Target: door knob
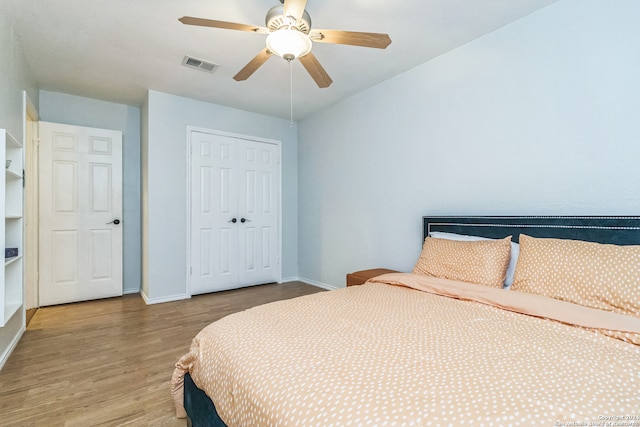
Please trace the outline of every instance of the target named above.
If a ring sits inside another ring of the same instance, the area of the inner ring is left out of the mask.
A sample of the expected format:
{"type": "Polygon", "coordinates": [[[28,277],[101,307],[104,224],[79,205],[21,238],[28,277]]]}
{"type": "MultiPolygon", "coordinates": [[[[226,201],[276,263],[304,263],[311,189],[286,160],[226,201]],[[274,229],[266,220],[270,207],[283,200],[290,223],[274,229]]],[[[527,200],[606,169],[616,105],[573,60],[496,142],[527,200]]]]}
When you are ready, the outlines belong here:
{"type": "Polygon", "coordinates": [[[252,221],[249,219],[241,218],[241,223],[250,222],[252,221]]]}
{"type": "Polygon", "coordinates": [[[232,218],[232,219],[227,222],[233,223],[236,223],[237,221],[237,219],[236,218],[232,218]]]}
{"type": "Polygon", "coordinates": [[[111,224],[112,223],[116,225],[120,224],[121,221],[119,219],[116,219],[112,220],[113,221],[107,223],[107,224],[111,224]]]}

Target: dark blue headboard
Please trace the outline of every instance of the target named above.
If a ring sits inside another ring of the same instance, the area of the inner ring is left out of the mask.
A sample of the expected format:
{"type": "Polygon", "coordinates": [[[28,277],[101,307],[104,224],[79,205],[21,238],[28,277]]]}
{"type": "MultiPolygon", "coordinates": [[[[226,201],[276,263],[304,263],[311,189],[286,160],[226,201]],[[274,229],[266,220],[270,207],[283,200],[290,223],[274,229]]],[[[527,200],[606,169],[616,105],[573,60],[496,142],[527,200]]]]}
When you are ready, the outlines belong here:
{"type": "Polygon", "coordinates": [[[509,235],[513,235],[513,241],[518,242],[520,233],[541,238],[550,238],[571,239],[622,245],[640,245],[640,216],[456,216],[436,217],[424,216],[423,221],[423,239],[428,236],[429,232],[437,231],[494,238],[503,238],[509,235]]]}

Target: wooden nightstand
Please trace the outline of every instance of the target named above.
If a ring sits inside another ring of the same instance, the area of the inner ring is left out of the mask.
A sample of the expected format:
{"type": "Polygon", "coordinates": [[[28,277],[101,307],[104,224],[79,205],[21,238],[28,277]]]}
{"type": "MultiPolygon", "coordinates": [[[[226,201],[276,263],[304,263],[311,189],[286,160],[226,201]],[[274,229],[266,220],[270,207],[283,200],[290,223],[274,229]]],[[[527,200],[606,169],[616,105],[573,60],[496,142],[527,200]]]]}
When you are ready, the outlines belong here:
{"type": "Polygon", "coordinates": [[[376,268],[378,269],[373,269],[358,271],[351,273],[346,275],[346,286],[351,286],[360,285],[366,282],[368,279],[379,276],[383,274],[392,273],[399,273],[395,270],[386,269],[382,268],[376,268]]]}

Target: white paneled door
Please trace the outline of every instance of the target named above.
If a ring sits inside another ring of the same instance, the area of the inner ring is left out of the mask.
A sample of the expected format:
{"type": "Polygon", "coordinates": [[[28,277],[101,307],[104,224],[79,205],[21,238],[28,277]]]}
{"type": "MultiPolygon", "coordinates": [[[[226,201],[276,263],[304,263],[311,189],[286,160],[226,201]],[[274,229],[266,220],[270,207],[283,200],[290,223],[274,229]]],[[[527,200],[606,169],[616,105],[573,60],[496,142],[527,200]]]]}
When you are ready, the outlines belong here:
{"type": "Polygon", "coordinates": [[[191,135],[191,219],[190,284],[192,295],[278,281],[280,274],[280,233],[279,229],[280,189],[280,146],[276,143],[251,140],[219,134],[193,131],[191,135]]]}
{"type": "Polygon", "coordinates": [[[40,227],[39,250],[39,301],[42,306],[117,296],[122,295],[122,137],[121,132],[44,122],[39,122],[39,223],[40,227]]]}

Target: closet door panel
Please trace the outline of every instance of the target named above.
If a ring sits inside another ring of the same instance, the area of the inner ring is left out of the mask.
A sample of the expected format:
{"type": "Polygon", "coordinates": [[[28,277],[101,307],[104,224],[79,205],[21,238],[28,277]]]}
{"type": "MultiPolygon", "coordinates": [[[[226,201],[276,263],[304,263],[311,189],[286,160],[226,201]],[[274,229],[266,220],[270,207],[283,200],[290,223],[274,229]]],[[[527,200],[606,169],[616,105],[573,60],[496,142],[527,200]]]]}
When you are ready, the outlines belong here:
{"type": "Polygon", "coordinates": [[[238,286],[238,224],[231,222],[236,214],[238,193],[237,182],[237,149],[235,139],[208,133],[192,132],[191,184],[191,275],[191,294],[200,294],[228,289],[238,286]]]}
{"type": "Polygon", "coordinates": [[[249,141],[242,141],[239,145],[241,153],[239,158],[244,161],[240,168],[242,172],[240,188],[245,190],[240,196],[240,204],[239,208],[242,219],[246,220],[240,224],[240,236],[241,252],[246,255],[240,259],[240,267],[239,278],[241,283],[254,284],[276,282],[279,278],[279,265],[274,261],[278,259],[279,250],[278,239],[279,212],[277,208],[279,204],[279,176],[280,172],[279,149],[278,145],[249,141]]]}

